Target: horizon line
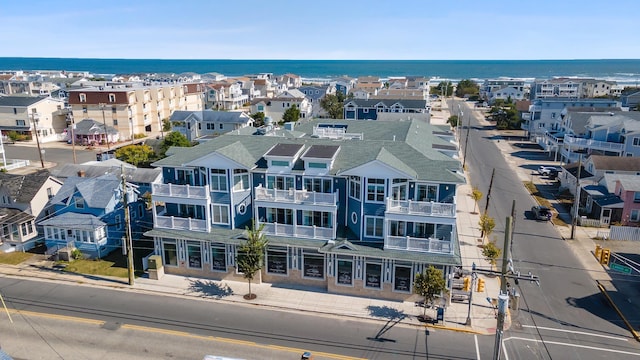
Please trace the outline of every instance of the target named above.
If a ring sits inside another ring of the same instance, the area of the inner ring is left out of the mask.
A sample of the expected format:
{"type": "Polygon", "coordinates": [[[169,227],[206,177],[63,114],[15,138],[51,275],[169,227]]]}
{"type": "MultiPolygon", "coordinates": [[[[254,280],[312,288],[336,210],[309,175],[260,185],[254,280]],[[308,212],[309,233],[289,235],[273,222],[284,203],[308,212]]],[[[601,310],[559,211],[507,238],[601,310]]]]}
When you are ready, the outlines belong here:
{"type": "Polygon", "coordinates": [[[389,62],[412,61],[494,61],[498,62],[509,61],[621,61],[640,60],[640,58],[584,58],[564,59],[560,58],[554,59],[550,58],[534,59],[305,59],[273,58],[269,59],[241,58],[135,58],[107,57],[103,58],[99,57],[68,57],[46,56],[0,56],[0,59],[56,59],[79,60],[134,60],[157,61],[333,61],[337,62],[342,61],[374,61],[389,62]]]}

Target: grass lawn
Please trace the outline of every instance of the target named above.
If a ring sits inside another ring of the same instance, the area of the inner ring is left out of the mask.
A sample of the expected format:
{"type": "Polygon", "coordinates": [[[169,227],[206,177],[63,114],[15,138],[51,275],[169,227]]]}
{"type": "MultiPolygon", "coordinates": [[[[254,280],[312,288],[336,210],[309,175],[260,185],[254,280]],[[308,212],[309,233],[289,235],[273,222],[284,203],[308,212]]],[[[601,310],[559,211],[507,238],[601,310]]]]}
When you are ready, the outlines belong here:
{"type": "Polygon", "coordinates": [[[0,263],[5,264],[16,265],[21,263],[25,261],[33,256],[34,255],[30,253],[20,252],[13,252],[11,253],[0,253],[0,263]]]}
{"type": "MultiPolygon", "coordinates": [[[[76,260],[69,262],[60,262],[67,265],[64,271],[82,274],[93,275],[112,276],[117,277],[128,278],[127,257],[122,254],[122,250],[118,249],[99,260],[76,260]]],[[[135,276],[140,276],[143,274],[142,265],[142,258],[147,255],[153,247],[153,242],[146,242],[142,240],[136,240],[134,244],[134,260],[135,276]],[[137,249],[141,249],[139,252],[137,249]]]]}

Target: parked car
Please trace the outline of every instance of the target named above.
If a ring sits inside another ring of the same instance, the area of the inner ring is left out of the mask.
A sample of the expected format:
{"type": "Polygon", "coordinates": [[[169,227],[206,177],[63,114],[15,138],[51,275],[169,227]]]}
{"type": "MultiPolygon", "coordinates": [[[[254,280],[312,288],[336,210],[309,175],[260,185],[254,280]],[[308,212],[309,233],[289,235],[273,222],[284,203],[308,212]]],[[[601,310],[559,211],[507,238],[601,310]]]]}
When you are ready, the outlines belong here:
{"type": "Polygon", "coordinates": [[[560,170],[559,168],[552,166],[541,166],[538,168],[538,172],[540,175],[544,175],[548,176],[552,175],[557,176],[557,175],[560,170]]]}
{"type": "Polygon", "coordinates": [[[535,220],[547,221],[551,220],[552,214],[551,210],[549,208],[542,206],[535,206],[531,208],[531,212],[535,220]]]}

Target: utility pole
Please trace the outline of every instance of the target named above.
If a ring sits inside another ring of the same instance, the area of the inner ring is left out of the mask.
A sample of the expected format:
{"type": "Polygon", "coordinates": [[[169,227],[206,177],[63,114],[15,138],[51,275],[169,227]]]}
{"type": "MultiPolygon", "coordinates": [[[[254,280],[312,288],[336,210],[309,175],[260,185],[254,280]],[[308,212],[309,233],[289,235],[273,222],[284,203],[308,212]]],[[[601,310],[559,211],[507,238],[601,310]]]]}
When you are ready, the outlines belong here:
{"type": "Polygon", "coordinates": [[[68,114],[70,121],[71,119],[71,138],[72,146],[73,158],[74,164],[77,164],[77,160],[75,144],[75,123],[74,118],[72,113],[71,112],[68,114]]]}
{"type": "Polygon", "coordinates": [[[578,211],[580,200],[580,183],[581,169],[582,165],[581,164],[581,160],[582,156],[580,154],[579,159],[576,182],[576,187],[574,201],[574,207],[572,217],[572,222],[570,239],[575,239],[575,230],[577,223],[578,211]]]}
{"type": "Polygon", "coordinates": [[[102,111],[103,125],[104,127],[105,139],[107,146],[108,152],[110,149],[110,147],[108,133],[105,116],[104,110],[105,104],[103,103],[99,103],[99,106],[102,111]]]}
{"type": "Polygon", "coordinates": [[[124,208],[125,232],[125,236],[127,255],[128,273],[129,281],[129,285],[134,286],[134,267],[133,254],[131,233],[130,220],[130,216],[128,204],[128,191],[125,176],[125,171],[124,166],[121,166],[121,170],[122,188],[123,195],[122,199],[124,208]]]}
{"type": "Polygon", "coordinates": [[[516,210],[515,205],[516,207],[516,203],[515,198],[512,203],[511,216],[512,220],[511,229],[511,238],[509,252],[510,250],[510,259],[511,257],[513,246],[513,236],[515,229],[516,218],[515,215],[516,210]]]}
{"type": "Polygon", "coordinates": [[[35,111],[35,109],[32,109],[31,117],[34,128],[39,156],[40,161],[43,169],[45,168],[43,158],[43,151],[41,148],[40,144],[38,131],[37,126],[38,121],[39,123],[39,116],[35,111]]]}
{"type": "MultiPolygon", "coordinates": [[[[483,214],[486,215],[488,211],[491,193],[492,186],[495,174],[495,167],[492,171],[492,176],[491,174],[490,182],[487,194],[485,207],[484,212],[483,214]]],[[[484,231],[482,231],[481,234],[481,238],[485,237],[484,236],[484,231]]]]}
{"type": "Polygon", "coordinates": [[[500,353],[501,349],[506,309],[508,303],[507,286],[507,282],[508,260],[509,258],[512,229],[512,219],[509,215],[506,219],[505,236],[503,250],[503,254],[501,274],[501,288],[498,300],[499,300],[497,322],[495,343],[494,346],[494,355],[493,359],[498,360],[500,359],[500,353]]]}
{"type": "Polygon", "coordinates": [[[469,136],[471,118],[468,111],[467,113],[468,120],[467,125],[467,131],[466,135],[464,148],[463,163],[463,170],[465,169],[467,156],[467,152],[469,136]]]}

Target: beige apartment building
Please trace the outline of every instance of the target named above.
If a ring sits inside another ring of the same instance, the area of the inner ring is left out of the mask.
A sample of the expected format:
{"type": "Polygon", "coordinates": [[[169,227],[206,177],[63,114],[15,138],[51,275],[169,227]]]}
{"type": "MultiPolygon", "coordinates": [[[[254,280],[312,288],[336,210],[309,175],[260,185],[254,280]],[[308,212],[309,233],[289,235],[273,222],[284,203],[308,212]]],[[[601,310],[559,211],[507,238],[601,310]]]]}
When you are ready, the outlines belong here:
{"type": "Polygon", "coordinates": [[[66,111],[62,100],[49,97],[31,96],[0,96],[0,129],[3,136],[7,136],[8,132],[14,131],[20,134],[29,136],[32,141],[36,141],[34,130],[36,128],[40,142],[60,141],[65,139],[66,119],[66,111]]]}
{"type": "Polygon", "coordinates": [[[95,86],[78,88],[69,91],[69,104],[75,122],[85,119],[92,119],[101,122],[118,130],[121,140],[130,140],[137,135],[153,136],[160,133],[163,119],[168,119],[175,110],[194,111],[203,110],[203,98],[204,84],[198,83],[153,83],[149,84],[137,83],[105,83],[105,86],[95,86]]]}

